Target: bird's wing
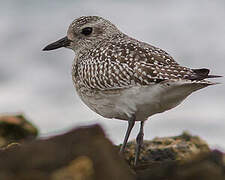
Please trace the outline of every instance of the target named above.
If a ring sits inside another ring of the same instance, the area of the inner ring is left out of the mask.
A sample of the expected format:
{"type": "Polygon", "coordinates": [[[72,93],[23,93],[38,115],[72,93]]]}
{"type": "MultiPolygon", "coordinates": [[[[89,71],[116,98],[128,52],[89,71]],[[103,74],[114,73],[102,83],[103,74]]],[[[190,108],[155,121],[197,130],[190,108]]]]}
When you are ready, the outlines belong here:
{"type": "MultiPolygon", "coordinates": [[[[152,84],[159,83],[165,80],[178,80],[182,79],[197,80],[199,71],[197,71],[184,67],[180,66],[169,54],[162,50],[153,46],[140,42],[136,41],[134,42],[130,41],[126,42],[110,44],[103,53],[99,53],[99,56],[93,57],[94,54],[91,56],[96,59],[86,64],[83,60],[83,67],[80,71],[80,73],[83,77],[84,84],[89,88],[103,90],[125,88],[138,85],[148,85],[152,84]],[[94,65],[90,63],[95,63],[94,65]]],[[[97,51],[102,52],[101,48],[96,50],[97,51]]]]}

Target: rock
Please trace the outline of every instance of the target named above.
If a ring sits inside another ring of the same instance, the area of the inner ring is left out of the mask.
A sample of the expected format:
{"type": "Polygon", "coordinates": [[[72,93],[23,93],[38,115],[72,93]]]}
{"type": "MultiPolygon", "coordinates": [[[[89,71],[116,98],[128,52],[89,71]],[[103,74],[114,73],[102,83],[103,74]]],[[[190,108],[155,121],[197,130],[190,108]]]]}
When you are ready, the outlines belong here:
{"type": "Polygon", "coordinates": [[[13,148],[6,149],[0,152],[0,179],[7,180],[37,180],[99,180],[135,180],[134,176],[124,160],[120,157],[112,144],[105,136],[101,128],[97,125],[93,125],[93,126],[77,128],[65,134],[53,137],[48,139],[36,140],[30,142],[26,142],[13,148]]]}
{"type": "Polygon", "coordinates": [[[20,114],[21,115],[7,116],[0,116],[0,147],[3,147],[15,142],[20,143],[26,140],[30,140],[36,138],[38,134],[38,132],[37,128],[28,121],[24,116],[20,114]]]}
{"type": "MultiPolygon", "coordinates": [[[[183,133],[183,134],[179,136],[169,137],[155,138],[151,141],[144,141],[144,143],[141,151],[139,164],[159,163],[165,162],[168,161],[176,161],[181,162],[187,160],[191,158],[195,155],[199,153],[203,153],[211,151],[210,150],[210,149],[206,142],[197,136],[193,136],[186,132],[183,133]]],[[[133,166],[134,161],[135,149],[136,142],[134,141],[128,143],[125,153],[125,158],[130,165],[133,166]]]]}
{"type": "Polygon", "coordinates": [[[137,180],[151,180],[149,179],[158,180],[202,180],[200,179],[209,180],[225,180],[225,156],[222,152],[216,151],[211,151],[209,147],[206,142],[197,136],[192,136],[186,132],[181,135],[172,137],[155,138],[151,141],[144,141],[144,144],[141,153],[139,165],[135,167],[133,165],[134,159],[135,145],[134,141],[128,143],[128,146],[125,153],[125,158],[130,166],[136,173],[137,180]]]}
{"type": "Polygon", "coordinates": [[[124,157],[126,161],[118,155],[119,148],[114,146],[105,136],[100,126],[96,125],[77,128],[67,133],[46,139],[34,139],[37,135],[37,129],[35,128],[21,116],[5,116],[0,118],[0,133],[4,140],[4,147],[0,151],[0,180],[97,180],[184,180],[225,180],[225,156],[222,152],[216,151],[211,151],[206,142],[197,136],[193,136],[185,132],[180,136],[156,138],[151,141],[145,141],[141,153],[139,165],[135,167],[133,165],[134,159],[135,145],[134,141],[128,143],[124,157]]]}
{"type": "Polygon", "coordinates": [[[218,151],[212,151],[210,152],[196,155],[187,161],[184,161],[182,164],[177,161],[170,162],[170,163],[166,162],[156,165],[152,166],[148,166],[141,170],[136,169],[137,176],[137,180],[148,180],[152,179],[157,180],[225,180],[225,155],[222,153],[218,151]]]}

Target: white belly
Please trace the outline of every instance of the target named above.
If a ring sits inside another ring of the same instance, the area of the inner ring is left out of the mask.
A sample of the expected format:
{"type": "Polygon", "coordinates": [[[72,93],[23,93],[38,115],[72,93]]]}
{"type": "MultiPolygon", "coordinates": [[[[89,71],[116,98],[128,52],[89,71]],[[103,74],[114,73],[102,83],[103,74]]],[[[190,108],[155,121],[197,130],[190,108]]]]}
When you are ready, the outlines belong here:
{"type": "Polygon", "coordinates": [[[97,113],[107,118],[114,118],[124,120],[128,120],[131,116],[135,115],[137,121],[144,121],[150,116],[157,113],[163,112],[170,109],[175,107],[181,103],[188,95],[197,90],[206,86],[198,83],[193,83],[189,81],[181,81],[173,82],[169,81],[167,82],[161,83],[153,85],[143,86],[137,86],[125,89],[115,90],[110,90],[94,93],[84,94],[78,93],[85,104],[97,113]]]}

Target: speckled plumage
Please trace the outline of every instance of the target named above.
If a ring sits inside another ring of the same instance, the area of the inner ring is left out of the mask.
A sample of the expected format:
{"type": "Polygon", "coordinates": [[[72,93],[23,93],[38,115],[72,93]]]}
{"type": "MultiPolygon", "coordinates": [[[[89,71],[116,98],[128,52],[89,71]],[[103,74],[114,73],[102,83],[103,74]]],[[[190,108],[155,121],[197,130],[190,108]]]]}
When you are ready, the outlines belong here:
{"type": "Polygon", "coordinates": [[[107,118],[115,118],[123,120],[128,120],[129,124],[128,130],[121,150],[123,152],[131,130],[135,121],[141,121],[141,126],[139,134],[137,138],[138,145],[136,158],[135,162],[137,162],[140,147],[143,137],[143,122],[151,115],[165,111],[175,107],[179,104],[189,95],[196,90],[215,84],[209,81],[203,79],[208,78],[219,77],[217,76],[209,75],[209,69],[192,69],[181,66],[166,52],[153,46],[130,37],[120,31],[117,27],[107,20],[96,16],[84,16],[73,21],[68,30],[67,37],[49,45],[43,50],[50,50],[62,47],[73,49],[76,55],[73,63],[72,72],[73,81],[78,94],[87,106],[97,113],[107,118]]]}
{"type": "Polygon", "coordinates": [[[75,62],[73,69],[73,76],[76,80],[76,74],[77,74],[85,87],[89,89],[95,89],[102,90],[122,88],[126,88],[131,86],[140,85],[145,85],[154,84],[160,82],[164,80],[173,79],[187,79],[193,74],[194,74],[192,70],[178,65],[171,56],[164,51],[160,49],[138,41],[127,36],[123,34],[119,34],[112,38],[103,42],[94,48],[87,51],[81,52],[81,54],[75,62]]]}

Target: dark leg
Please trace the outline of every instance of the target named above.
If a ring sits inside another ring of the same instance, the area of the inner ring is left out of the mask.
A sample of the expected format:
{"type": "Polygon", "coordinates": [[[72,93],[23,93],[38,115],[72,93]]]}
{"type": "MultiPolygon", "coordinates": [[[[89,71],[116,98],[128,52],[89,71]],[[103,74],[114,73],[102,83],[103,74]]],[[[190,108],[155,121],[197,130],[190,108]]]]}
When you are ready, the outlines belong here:
{"type": "Polygon", "coordinates": [[[125,148],[129,137],[132,129],[135,123],[135,118],[136,120],[135,116],[132,116],[129,120],[128,122],[128,126],[124,140],[120,150],[120,154],[124,153],[125,148]]]}
{"type": "Polygon", "coordinates": [[[136,143],[135,159],[134,165],[136,166],[139,159],[140,152],[143,142],[143,138],[144,134],[143,129],[144,125],[144,121],[141,121],[140,124],[140,130],[137,136],[136,141],[137,145],[136,143]]]}

